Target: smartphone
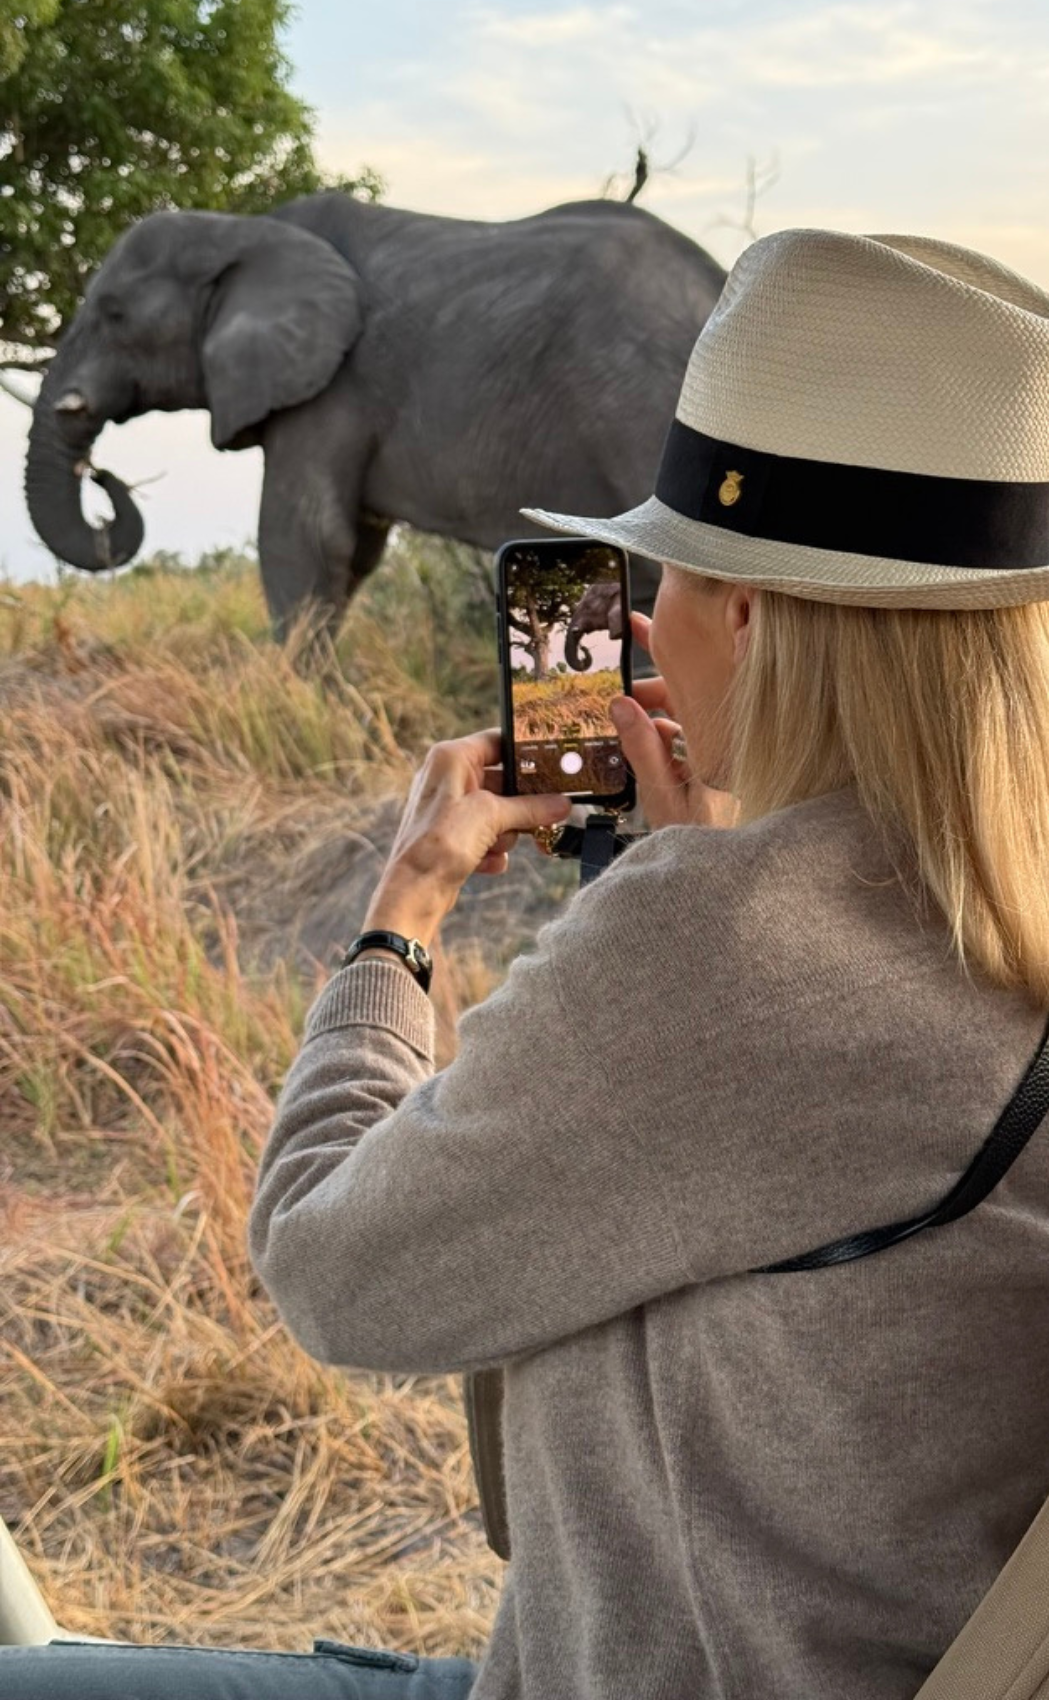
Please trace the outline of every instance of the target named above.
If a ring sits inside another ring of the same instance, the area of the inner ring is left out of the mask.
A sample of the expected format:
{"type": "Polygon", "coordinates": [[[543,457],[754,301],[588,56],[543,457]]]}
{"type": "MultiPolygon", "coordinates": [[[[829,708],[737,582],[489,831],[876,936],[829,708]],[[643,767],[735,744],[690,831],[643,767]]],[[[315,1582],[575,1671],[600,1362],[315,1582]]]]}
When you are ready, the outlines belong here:
{"type": "Polygon", "coordinates": [[[501,680],[504,793],[561,792],[576,802],[630,810],[636,801],[635,782],[607,709],[612,696],[632,693],[628,559],[623,549],[586,539],[555,538],[505,542],[496,556],[497,622],[501,680]]]}

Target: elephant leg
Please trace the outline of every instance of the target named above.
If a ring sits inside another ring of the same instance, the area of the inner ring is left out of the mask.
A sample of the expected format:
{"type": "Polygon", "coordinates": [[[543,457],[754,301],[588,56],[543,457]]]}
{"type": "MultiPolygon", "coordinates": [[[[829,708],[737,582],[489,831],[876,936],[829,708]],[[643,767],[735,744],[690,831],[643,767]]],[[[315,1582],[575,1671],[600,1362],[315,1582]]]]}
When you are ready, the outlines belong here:
{"type": "Polygon", "coordinates": [[[351,598],[363,582],[378,565],[383,554],[392,522],[374,516],[361,514],[358,519],[356,544],[350,565],[350,580],[347,591],[347,599],[351,598]]]}
{"type": "Polygon", "coordinates": [[[359,579],[376,565],[381,553],[377,525],[370,519],[363,524],[358,514],[367,446],[343,395],[330,390],[305,405],[272,416],[264,433],[265,470],[260,511],[258,543],[261,577],[275,636],[283,642],[299,616],[310,610],[322,630],[334,634],[359,579]]]}
{"type": "Polygon", "coordinates": [[[296,478],[284,465],[275,466],[268,455],[260,511],[258,545],[261,577],[275,637],[283,644],[297,618],[310,611],[323,628],[334,629],[342,615],[348,595],[352,561],[357,543],[356,529],[336,490],[313,469],[296,478]]]}

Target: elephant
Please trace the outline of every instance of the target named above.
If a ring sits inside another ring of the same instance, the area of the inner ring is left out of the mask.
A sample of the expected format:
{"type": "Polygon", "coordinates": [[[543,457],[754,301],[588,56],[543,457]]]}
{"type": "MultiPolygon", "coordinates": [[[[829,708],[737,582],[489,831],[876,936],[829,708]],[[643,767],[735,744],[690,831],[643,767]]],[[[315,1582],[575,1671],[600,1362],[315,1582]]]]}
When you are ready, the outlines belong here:
{"type": "MultiPolygon", "coordinates": [[[[26,495],[34,527],[56,556],[90,572],[127,563],[142,543],[142,524],[126,485],[90,465],[91,449],[103,426],[154,410],[209,409],[213,445],[227,451],[261,444],[265,464],[258,533],[260,571],[272,626],[281,640],[304,606],[319,606],[331,630],[380,558],[392,523],[400,522],[492,550],[504,539],[539,535],[518,516],[524,505],[610,515],[648,496],[691,349],[719,294],[726,274],[704,250],[655,216],[631,204],[601,200],[567,203],[525,218],[496,223],[422,214],[326,190],[251,216],[202,211],[153,212],[121,235],[88,285],[82,305],[60,340],[35,403],[26,468],[26,495]],[[79,481],[88,470],[113,500],[114,518],[99,530],[82,516],[79,481]]],[[[633,561],[630,568],[635,605],[650,613],[659,576],[655,564],[633,561]]]]}
{"type": "Polygon", "coordinates": [[[622,608],[619,584],[612,580],[591,583],[575,606],[566,629],[565,646],[565,659],[571,668],[581,671],[591,667],[592,655],[579,641],[587,633],[606,630],[613,640],[621,638],[623,633],[622,608]]]}

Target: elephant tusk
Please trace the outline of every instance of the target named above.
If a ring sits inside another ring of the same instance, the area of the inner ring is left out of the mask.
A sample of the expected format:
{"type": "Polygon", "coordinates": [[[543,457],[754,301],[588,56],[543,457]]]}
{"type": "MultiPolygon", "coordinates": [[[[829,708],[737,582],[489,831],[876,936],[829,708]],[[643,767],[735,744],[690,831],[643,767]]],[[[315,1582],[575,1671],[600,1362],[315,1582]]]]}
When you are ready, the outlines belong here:
{"type": "Polygon", "coordinates": [[[115,565],[112,552],[110,539],[111,527],[109,522],[101,521],[95,527],[95,548],[96,558],[101,566],[105,569],[112,569],[115,565]]]}
{"type": "Polygon", "coordinates": [[[55,411],[59,413],[75,414],[88,411],[88,404],[80,392],[74,391],[68,391],[55,403],[55,411]]]}

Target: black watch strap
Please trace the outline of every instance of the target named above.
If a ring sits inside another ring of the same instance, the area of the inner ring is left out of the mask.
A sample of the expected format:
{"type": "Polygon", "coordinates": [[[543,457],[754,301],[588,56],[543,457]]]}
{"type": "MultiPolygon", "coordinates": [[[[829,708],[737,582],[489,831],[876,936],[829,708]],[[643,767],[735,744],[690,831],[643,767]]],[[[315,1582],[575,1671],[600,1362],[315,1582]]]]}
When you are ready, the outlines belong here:
{"type": "Polygon", "coordinates": [[[373,929],[356,936],[346,951],[339,966],[344,967],[352,963],[361,952],[370,948],[382,948],[391,950],[402,956],[416,977],[423,991],[429,992],[432,970],[432,958],[420,940],[384,929],[373,929]]]}

